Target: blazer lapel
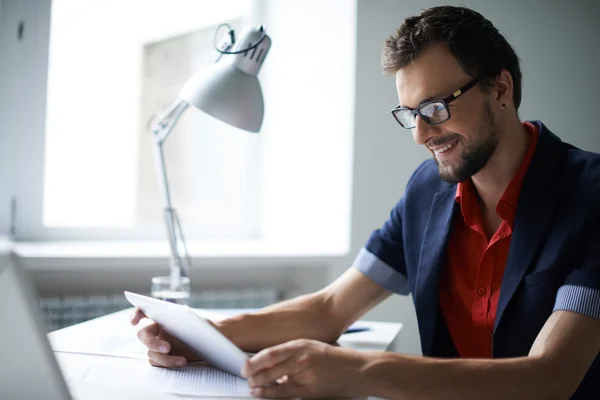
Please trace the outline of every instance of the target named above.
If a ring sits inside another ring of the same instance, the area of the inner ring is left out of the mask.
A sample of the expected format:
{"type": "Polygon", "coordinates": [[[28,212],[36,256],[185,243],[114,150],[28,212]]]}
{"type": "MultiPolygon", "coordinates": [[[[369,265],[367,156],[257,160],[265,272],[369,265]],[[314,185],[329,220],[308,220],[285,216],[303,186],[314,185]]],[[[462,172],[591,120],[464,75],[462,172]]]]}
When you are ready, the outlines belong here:
{"type": "Polygon", "coordinates": [[[421,248],[417,273],[414,298],[423,351],[424,355],[431,354],[434,344],[437,321],[439,312],[438,305],[439,279],[444,260],[444,253],[452,224],[454,213],[458,208],[455,198],[456,186],[453,186],[449,189],[436,193],[431,208],[421,248]]]}
{"type": "Polygon", "coordinates": [[[495,328],[498,324],[503,313],[538,251],[545,238],[545,233],[550,225],[555,208],[555,201],[543,193],[537,192],[530,188],[526,191],[524,186],[521,193],[515,221],[515,229],[512,235],[508,259],[505,268],[496,315],[495,328]]]}
{"type": "Polygon", "coordinates": [[[556,205],[556,189],[559,185],[554,182],[559,174],[559,168],[563,163],[565,152],[560,140],[539,122],[540,132],[537,148],[524,181],[519,198],[509,252],[501,287],[495,323],[495,330],[507,306],[524,276],[540,250],[546,236],[546,231],[550,228],[556,205]]]}

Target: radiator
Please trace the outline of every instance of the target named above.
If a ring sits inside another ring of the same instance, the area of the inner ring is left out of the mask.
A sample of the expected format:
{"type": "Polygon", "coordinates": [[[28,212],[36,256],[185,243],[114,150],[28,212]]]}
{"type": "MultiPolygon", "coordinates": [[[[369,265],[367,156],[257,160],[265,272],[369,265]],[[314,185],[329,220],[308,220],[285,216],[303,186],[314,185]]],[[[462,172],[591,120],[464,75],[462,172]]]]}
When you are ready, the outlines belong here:
{"type": "MultiPolygon", "coordinates": [[[[49,332],[105,315],[131,307],[131,305],[122,294],[103,294],[105,295],[43,297],[38,299],[39,306],[49,332]]],[[[282,297],[281,293],[273,289],[260,289],[258,290],[222,290],[204,291],[191,294],[188,305],[193,308],[228,309],[246,309],[261,308],[279,301],[282,297]]]]}

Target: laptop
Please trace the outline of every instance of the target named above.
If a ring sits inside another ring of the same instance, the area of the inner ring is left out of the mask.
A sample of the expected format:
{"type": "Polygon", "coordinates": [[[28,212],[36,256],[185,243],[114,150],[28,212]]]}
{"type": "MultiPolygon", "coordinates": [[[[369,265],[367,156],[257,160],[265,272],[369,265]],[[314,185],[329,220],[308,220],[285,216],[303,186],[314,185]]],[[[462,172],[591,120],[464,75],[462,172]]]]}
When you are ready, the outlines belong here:
{"type": "Polygon", "coordinates": [[[70,400],[71,397],[45,333],[45,326],[39,312],[34,289],[23,269],[17,267],[16,257],[9,251],[0,252],[0,354],[2,354],[0,365],[0,399],[23,400],[39,399],[52,400],[70,400]]]}
{"type": "Polygon", "coordinates": [[[46,328],[37,304],[35,289],[25,270],[19,266],[18,260],[7,245],[0,240],[0,400],[104,400],[133,399],[156,400],[174,399],[173,396],[115,382],[88,382],[82,379],[70,379],[67,385],[46,335],[46,328]]]}

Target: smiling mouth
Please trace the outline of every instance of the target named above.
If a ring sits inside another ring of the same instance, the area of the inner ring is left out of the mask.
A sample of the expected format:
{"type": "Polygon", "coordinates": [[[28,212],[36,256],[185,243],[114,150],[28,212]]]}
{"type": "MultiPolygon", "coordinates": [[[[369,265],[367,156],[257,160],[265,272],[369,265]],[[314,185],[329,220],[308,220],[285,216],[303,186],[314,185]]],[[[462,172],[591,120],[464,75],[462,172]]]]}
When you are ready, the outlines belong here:
{"type": "Polygon", "coordinates": [[[457,140],[455,140],[442,147],[436,149],[430,148],[429,149],[435,153],[437,154],[441,154],[446,152],[451,149],[457,145],[459,141],[457,140]]]}

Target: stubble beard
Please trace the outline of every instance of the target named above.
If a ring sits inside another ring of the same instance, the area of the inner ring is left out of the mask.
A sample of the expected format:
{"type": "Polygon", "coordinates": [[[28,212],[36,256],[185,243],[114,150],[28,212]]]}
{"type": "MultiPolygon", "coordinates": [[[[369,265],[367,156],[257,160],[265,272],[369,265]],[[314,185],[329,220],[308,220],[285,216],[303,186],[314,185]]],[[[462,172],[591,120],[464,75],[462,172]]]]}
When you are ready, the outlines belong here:
{"type": "Polygon", "coordinates": [[[442,163],[434,156],[440,178],[449,183],[453,184],[464,181],[470,178],[478,172],[486,165],[496,149],[498,142],[498,130],[494,121],[490,105],[487,103],[484,105],[482,118],[478,132],[479,134],[468,142],[460,139],[460,143],[463,148],[458,165],[453,165],[442,163]]]}

